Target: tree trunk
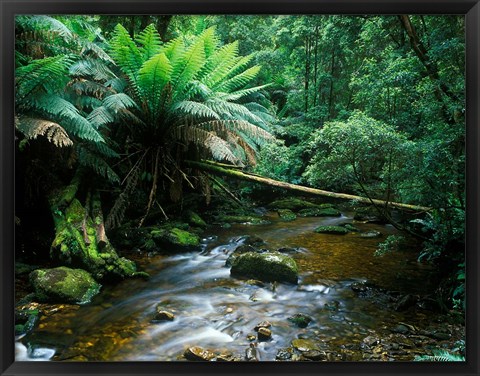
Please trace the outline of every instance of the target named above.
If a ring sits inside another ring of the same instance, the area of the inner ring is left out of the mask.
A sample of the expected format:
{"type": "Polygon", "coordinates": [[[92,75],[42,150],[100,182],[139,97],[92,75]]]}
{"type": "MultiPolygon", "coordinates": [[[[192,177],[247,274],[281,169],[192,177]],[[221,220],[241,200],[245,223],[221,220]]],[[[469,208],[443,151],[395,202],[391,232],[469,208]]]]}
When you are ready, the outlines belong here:
{"type": "Polygon", "coordinates": [[[187,161],[188,166],[219,175],[227,176],[239,179],[253,182],[284,189],[318,196],[322,196],[339,199],[350,200],[354,200],[363,203],[370,204],[385,205],[401,209],[420,212],[421,211],[430,211],[432,208],[422,206],[392,202],[387,202],[383,200],[371,199],[364,197],[342,193],[338,193],[312,188],[293,184],[279,181],[257,175],[251,174],[234,169],[229,169],[216,165],[213,163],[207,163],[191,161],[187,161]]]}
{"type": "Polygon", "coordinates": [[[78,174],[72,181],[71,185],[67,186],[62,192],[58,192],[50,197],[50,204],[55,226],[55,236],[50,253],[53,259],[60,262],[64,265],[84,269],[92,274],[96,280],[112,280],[147,274],[137,272],[135,263],[118,255],[106,236],[104,229],[99,194],[94,194],[92,200],[92,213],[90,214],[87,205],[83,206],[75,196],[77,191],[80,180],[78,174]]]}

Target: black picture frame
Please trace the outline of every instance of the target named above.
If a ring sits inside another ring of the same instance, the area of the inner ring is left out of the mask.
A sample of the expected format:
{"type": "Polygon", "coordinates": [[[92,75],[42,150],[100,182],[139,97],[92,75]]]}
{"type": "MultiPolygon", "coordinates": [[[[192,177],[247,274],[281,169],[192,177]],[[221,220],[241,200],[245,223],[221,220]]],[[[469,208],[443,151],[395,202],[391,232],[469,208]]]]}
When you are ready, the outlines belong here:
{"type": "Polygon", "coordinates": [[[480,209],[478,199],[480,186],[479,155],[480,140],[479,136],[480,80],[479,76],[480,34],[480,5],[478,0],[334,0],[249,0],[245,1],[223,0],[170,0],[166,1],[152,0],[86,0],[82,1],[54,0],[47,1],[23,0],[1,0],[1,69],[0,188],[0,260],[1,267],[0,308],[0,373],[5,376],[22,375],[115,375],[119,374],[138,375],[173,375],[242,374],[257,375],[274,374],[285,375],[310,374],[333,375],[367,374],[424,375],[479,375],[480,351],[478,344],[480,334],[478,322],[480,301],[478,272],[480,268],[478,255],[479,243],[479,217],[480,209]],[[80,363],[58,362],[14,362],[14,213],[14,126],[14,18],[15,14],[458,14],[466,16],[466,88],[467,108],[466,112],[467,132],[466,142],[467,154],[467,226],[466,231],[467,265],[467,309],[466,362],[436,363],[421,362],[389,363],[272,362],[244,363],[139,362],[90,362],[80,363]]]}

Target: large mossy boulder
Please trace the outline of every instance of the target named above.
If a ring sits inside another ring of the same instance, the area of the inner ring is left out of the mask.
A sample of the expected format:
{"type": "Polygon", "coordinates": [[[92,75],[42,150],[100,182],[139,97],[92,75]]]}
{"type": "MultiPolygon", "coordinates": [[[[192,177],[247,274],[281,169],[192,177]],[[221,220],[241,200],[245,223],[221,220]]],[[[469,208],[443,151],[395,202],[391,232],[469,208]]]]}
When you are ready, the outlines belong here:
{"type": "Polygon", "coordinates": [[[272,223],[270,221],[266,220],[259,216],[251,215],[218,215],[215,219],[216,223],[223,225],[228,224],[237,224],[256,225],[260,225],[272,223]]]}
{"type": "Polygon", "coordinates": [[[272,282],[274,281],[281,282],[298,283],[298,268],[296,262],[290,257],[277,252],[266,252],[264,253],[249,252],[239,255],[233,262],[230,275],[235,276],[252,278],[268,282],[272,282]]]}
{"type": "Polygon", "coordinates": [[[89,273],[81,269],[73,269],[66,267],[59,267],[51,269],[38,269],[29,274],[30,281],[34,289],[36,297],[40,302],[82,304],[87,303],[100,291],[101,285],[97,283],[89,273]]]}

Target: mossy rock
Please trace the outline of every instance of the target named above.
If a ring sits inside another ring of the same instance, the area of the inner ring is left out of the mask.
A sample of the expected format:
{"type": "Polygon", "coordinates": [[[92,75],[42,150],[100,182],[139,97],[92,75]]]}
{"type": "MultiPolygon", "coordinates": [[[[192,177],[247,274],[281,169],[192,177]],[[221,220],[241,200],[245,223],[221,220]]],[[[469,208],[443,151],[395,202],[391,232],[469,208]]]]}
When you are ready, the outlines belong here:
{"type": "Polygon", "coordinates": [[[303,209],[298,212],[298,215],[304,217],[337,217],[341,216],[341,212],[338,210],[332,207],[327,207],[325,208],[309,208],[303,209]]]}
{"type": "Polygon", "coordinates": [[[345,228],[341,226],[320,226],[315,229],[315,232],[319,233],[332,234],[344,235],[348,233],[349,231],[345,228]]]}
{"type": "Polygon", "coordinates": [[[295,213],[289,209],[278,209],[278,211],[277,211],[280,218],[284,221],[292,221],[296,219],[297,217],[295,213]]]}
{"type": "Polygon", "coordinates": [[[384,216],[380,215],[380,214],[376,208],[372,206],[368,206],[366,207],[362,207],[356,208],[355,212],[354,217],[353,219],[357,221],[375,223],[384,223],[388,222],[384,216]]]}
{"type": "Polygon", "coordinates": [[[289,319],[288,320],[293,323],[300,328],[306,328],[309,324],[309,323],[313,321],[312,317],[311,317],[308,315],[301,313],[299,313],[287,318],[289,319]]]}
{"type": "Polygon", "coordinates": [[[241,244],[243,245],[238,246],[229,256],[226,261],[225,266],[230,267],[231,267],[236,259],[242,254],[249,252],[258,252],[253,246],[245,244],[241,244]]]}
{"type": "Polygon", "coordinates": [[[15,310],[15,335],[19,335],[27,333],[31,331],[35,326],[39,319],[40,310],[36,309],[26,309],[22,310],[15,310]]]}
{"type": "Polygon", "coordinates": [[[293,211],[297,211],[301,209],[310,208],[321,208],[330,207],[329,203],[320,205],[316,204],[303,200],[297,198],[291,197],[292,198],[287,198],[274,201],[267,205],[269,208],[276,209],[288,209],[293,211]]]}
{"type": "Polygon", "coordinates": [[[83,304],[87,303],[100,291],[101,285],[97,283],[89,273],[81,269],[71,269],[67,267],[60,267],[51,269],[38,269],[29,274],[30,281],[34,289],[37,299],[42,302],[59,303],[68,303],[83,304]]]}
{"type": "Polygon", "coordinates": [[[360,229],[353,225],[349,223],[347,223],[339,225],[343,227],[346,229],[351,232],[359,232],[360,230],[360,229]]]}
{"type": "Polygon", "coordinates": [[[290,257],[277,252],[266,252],[264,253],[248,252],[238,256],[232,264],[231,272],[232,276],[238,276],[257,279],[262,281],[271,282],[275,281],[282,282],[287,282],[296,284],[298,281],[298,268],[296,262],[290,257]]]}

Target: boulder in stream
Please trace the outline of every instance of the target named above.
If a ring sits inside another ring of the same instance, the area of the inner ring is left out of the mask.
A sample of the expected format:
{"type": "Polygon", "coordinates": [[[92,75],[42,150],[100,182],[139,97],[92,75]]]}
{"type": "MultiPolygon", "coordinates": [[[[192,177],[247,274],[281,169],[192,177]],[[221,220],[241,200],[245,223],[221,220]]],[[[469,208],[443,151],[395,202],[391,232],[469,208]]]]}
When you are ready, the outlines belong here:
{"type": "Polygon", "coordinates": [[[186,350],[185,351],[183,355],[187,360],[194,361],[210,361],[216,357],[216,355],[212,352],[208,350],[198,346],[193,346],[191,347],[190,347],[186,350]]]}
{"type": "Polygon", "coordinates": [[[298,212],[298,215],[302,217],[337,217],[341,216],[341,212],[338,210],[332,207],[327,207],[325,208],[309,208],[303,209],[298,212]]]}
{"type": "Polygon", "coordinates": [[[289,319],[288,320],[293,323],[297,326],[301,328],[306,328],[309,324],[309,323],[313,321],[312,317],[311,317],[308,315],[301,313],[299,313],[287,318],[289,319]]]}
{"type": "Polygon", "coordinates": [[[97,283],[89,273],[81,269],[72,269],[64,266],[50,269],[38,269],[30,273],[29,277],[37,298],[40,302],[59,303],[67,303],[82,304],[87,303],[100,291],[101,285],[97,283]]]}
{"type": "Polygon", "coordinates": [[[258,329],[258,340],[261,341],[267,341],[272,339],[272,332],[270,329],[263,327],[262,327],[258,329]]]}
{"type": "Polygon", "coordinates": [[[231,275],[257,279],[262,281],[271,282],[275,281],[280,282],[287,282],[296,284],[298,281],[298,267],[294,260],[290,257],[277,252],[268,252],[262,253],[248,252],[238,256],[232,264],[231,275]]]}
{"type": "Polygon", "coordinates": [[[289,209],[278,209],[277,212],[281,220],[286,221],[292,221],[296,219],[297,217],[295,213],[289,209]]]}
{"type": "Polygon", "coordinates": [[[169,229],[155,229],[150,232],[151,236],[155,243],[166,249],[179,250],[193,250],[200,249],[200,239],[198,235],[182,229],[176,227],[169,229]]]}

